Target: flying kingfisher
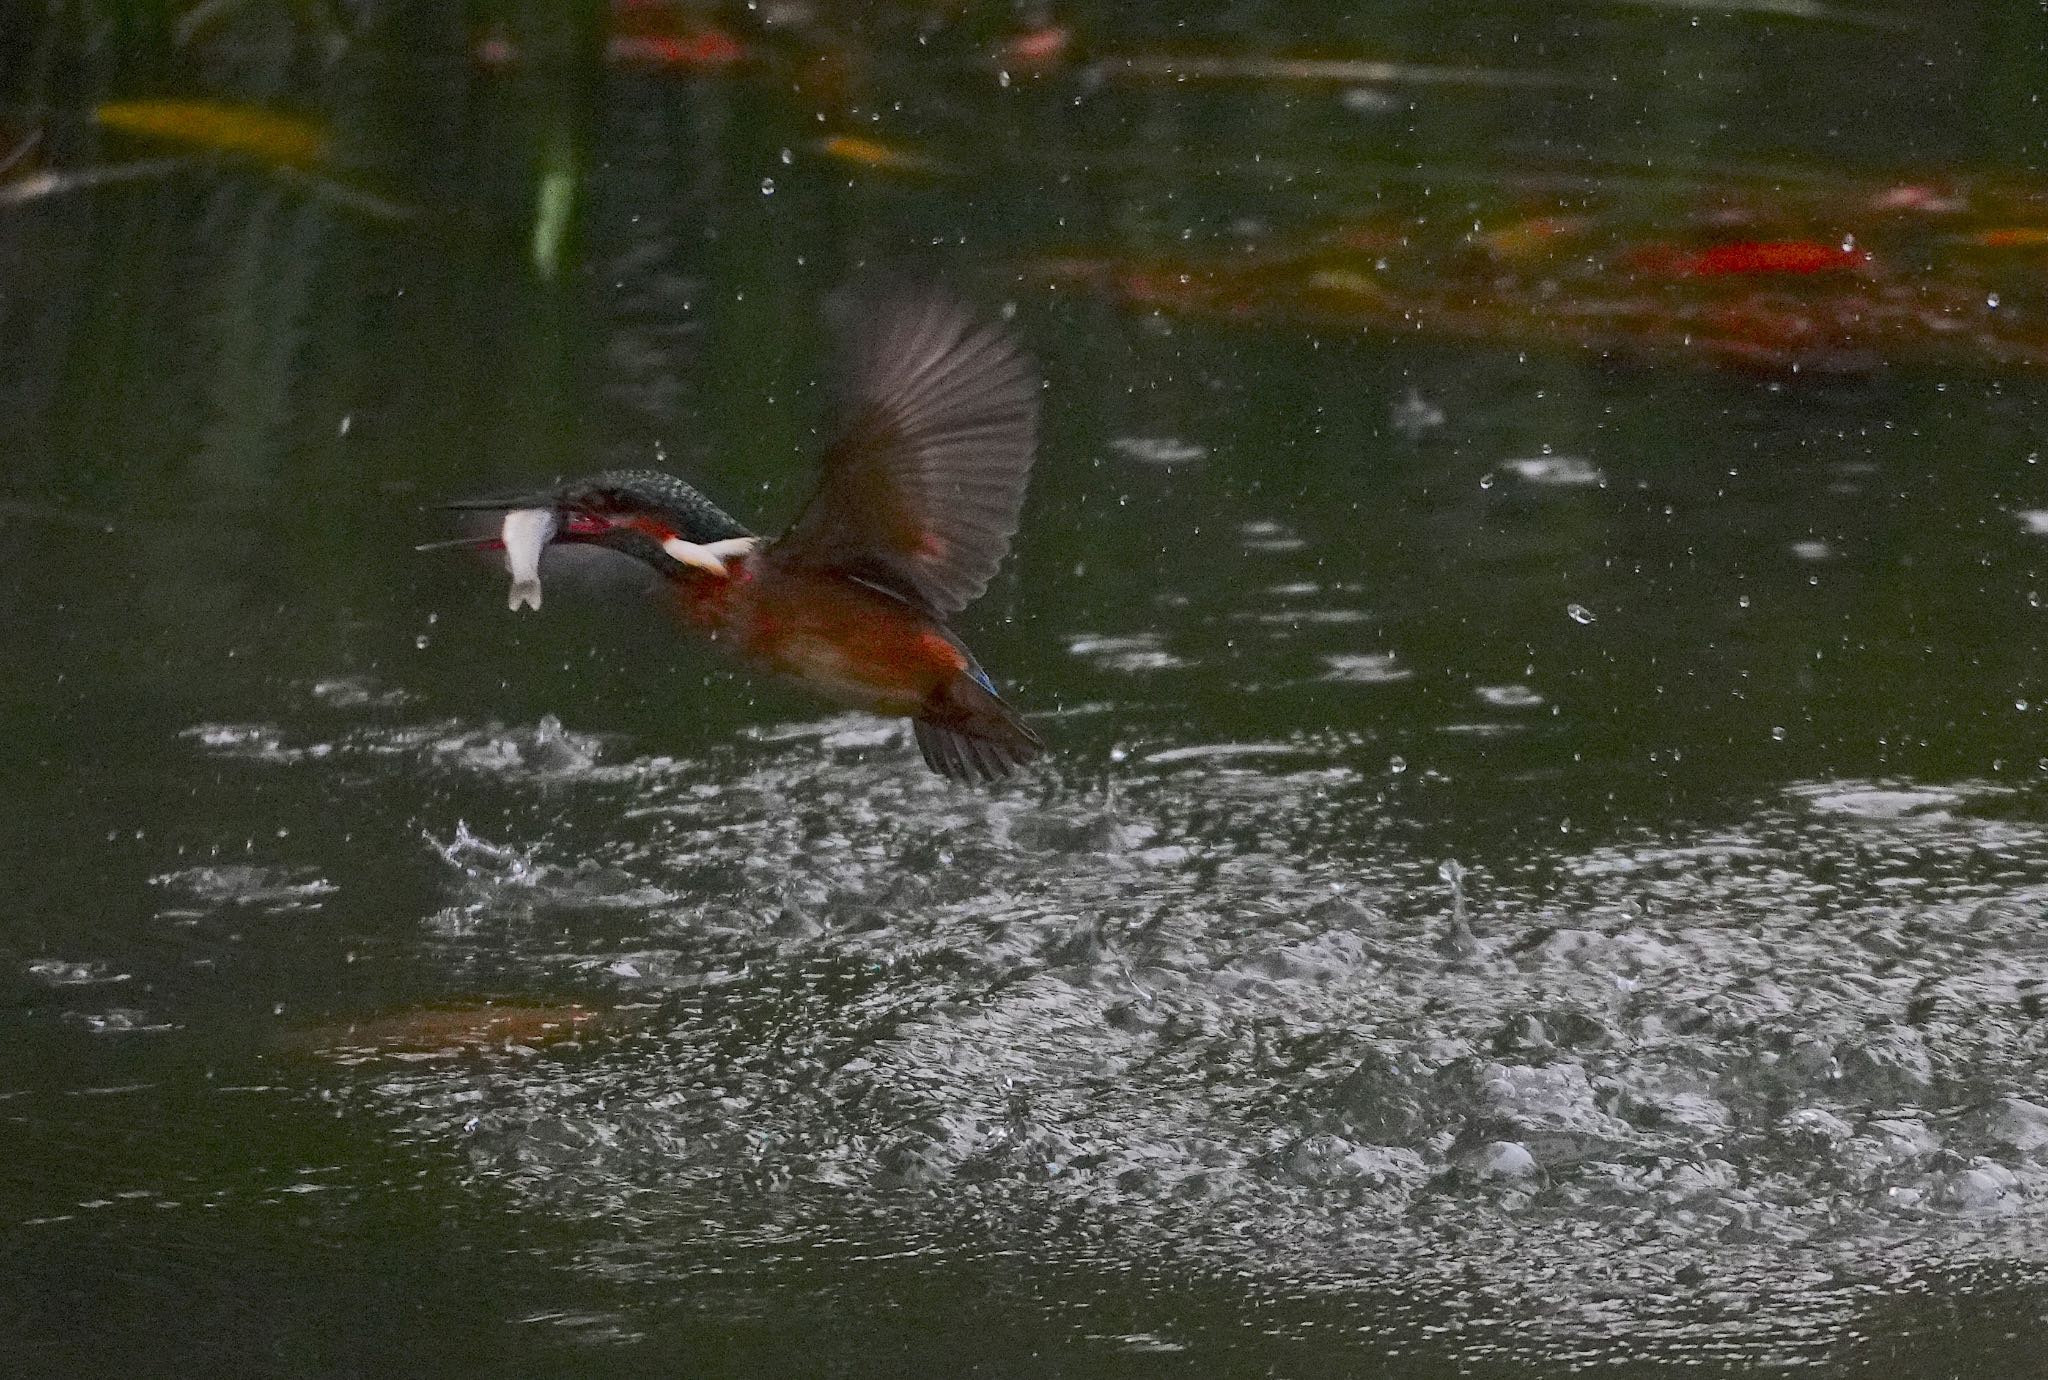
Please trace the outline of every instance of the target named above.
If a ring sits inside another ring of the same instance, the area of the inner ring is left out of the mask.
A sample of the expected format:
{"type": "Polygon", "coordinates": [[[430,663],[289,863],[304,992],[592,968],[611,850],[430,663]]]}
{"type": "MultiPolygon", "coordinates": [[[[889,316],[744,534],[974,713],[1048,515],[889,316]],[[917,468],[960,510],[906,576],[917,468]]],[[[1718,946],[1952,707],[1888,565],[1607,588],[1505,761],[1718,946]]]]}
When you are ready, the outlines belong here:
{"type": "Polygon", "coordinates": [[[498,534],[424,545],[503,550],[512,579],[509,606],[539,608],[541,555],[550,544],[577,543],[609,548],[651,566],[685,622],[727,648],[744,664],[793,677],[832,699],[878,714],[909,717],[924,760],[937,773],[961,783],[998,780],[1043,752],[1044,742],[1005,701],[946,620],[981,594],[1008,551],[1034,453],[1038,382],[1008,329],[978,320],[957,298],[933,286],[899,287],[864,303],[848,339],[845,401],[838,432],[823,454],[821,483],[788,531],[766,542],[681,479],[655,469],[605,471],[538,494],[457,501],[448,508],[504,513],[498,534]]]}

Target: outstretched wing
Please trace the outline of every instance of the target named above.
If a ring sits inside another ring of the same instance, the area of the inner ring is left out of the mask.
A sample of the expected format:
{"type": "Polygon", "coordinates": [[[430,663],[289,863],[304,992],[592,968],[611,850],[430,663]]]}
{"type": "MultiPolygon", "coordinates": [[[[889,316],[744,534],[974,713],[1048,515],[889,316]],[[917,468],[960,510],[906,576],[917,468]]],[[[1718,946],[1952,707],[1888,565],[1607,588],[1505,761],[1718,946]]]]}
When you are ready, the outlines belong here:
{"type": "Polygon", "coordinates": [[[846,572],[915,598],[940,615],[955,612],[980,595],[1004,558],[1014,533],[1034,450],[1038,384],[1007,328],[979,322],[961,301],[936,288],[901,289],[865,304],[850,333],[846,400],[839,432],[824,454],[822,483],[797,520],[768,554],[786,566],[846,572]]]}

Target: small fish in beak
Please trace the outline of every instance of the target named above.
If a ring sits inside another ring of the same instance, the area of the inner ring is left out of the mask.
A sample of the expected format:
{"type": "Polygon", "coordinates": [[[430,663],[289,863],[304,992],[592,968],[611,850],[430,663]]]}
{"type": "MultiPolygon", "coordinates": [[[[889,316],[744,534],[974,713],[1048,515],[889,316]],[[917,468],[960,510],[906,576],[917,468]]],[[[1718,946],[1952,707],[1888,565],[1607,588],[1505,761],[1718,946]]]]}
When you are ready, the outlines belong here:
{"type": "Polygon", "coordinates": [[[506,512],[500,533],[511,581],[507,604],[513,612],[527,606],[537,610],[541,607],[541,587],[538,568],[542,552],[561,527],[559,514],[552,508],[520,508],[506,512]]]}

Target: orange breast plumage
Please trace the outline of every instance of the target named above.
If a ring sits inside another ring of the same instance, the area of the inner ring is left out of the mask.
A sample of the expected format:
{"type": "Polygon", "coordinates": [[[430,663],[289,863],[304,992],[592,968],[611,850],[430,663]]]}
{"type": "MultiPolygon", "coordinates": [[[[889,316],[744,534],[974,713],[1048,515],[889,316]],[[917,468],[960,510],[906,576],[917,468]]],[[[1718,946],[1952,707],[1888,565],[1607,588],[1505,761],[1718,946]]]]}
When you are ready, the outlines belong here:
{"type": "Polygon", "coordinates": [[[793,676],[845,702],[884,712],[913,713],[967,664],[964,654],[928,619],[908,606],[839,577],[780,574],[738,584],[723,596],[725,622],[746,659],[771,670],[793,676]]]}

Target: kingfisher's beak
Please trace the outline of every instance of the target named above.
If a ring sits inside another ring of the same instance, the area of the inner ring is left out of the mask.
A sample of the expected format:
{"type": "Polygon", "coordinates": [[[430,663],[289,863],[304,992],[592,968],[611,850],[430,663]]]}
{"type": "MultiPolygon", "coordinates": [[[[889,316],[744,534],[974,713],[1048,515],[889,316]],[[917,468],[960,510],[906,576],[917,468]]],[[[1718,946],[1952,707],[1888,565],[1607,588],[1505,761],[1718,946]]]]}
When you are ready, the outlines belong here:
{"type": "Polygon", "coordinates": [[[530,493],[499,496],[485,496],[445,501],[437,505],[442,511],[505,511],[556,506],[557,496],[554,492],[530,493]]]}
{"type": "Polygon", "coordinates": [[[416,550],[459,549],[503,550],[512,580],[507,603],[514,612],[526,606],[538,610],[542,603],[539,564],[543,549],[563,531],[563,516],[550,497],[524,497],[457,500],[441,506],[454,511],[503,511],[503,518],[497,533],[420,544],[416,550]]]}
{"type": "MultiPolygon", "coordinates": [[[[434,506],[440,511],[508,513],[517,510],[555,507],[555,497],[551,494],[523,494],[517,495],[478,497],[445,501],[434,506]]],[[[496,532],[419,543],[414,549],[420,552],[444,550],[503,550],[502,536],[496,532]]]]}

